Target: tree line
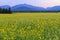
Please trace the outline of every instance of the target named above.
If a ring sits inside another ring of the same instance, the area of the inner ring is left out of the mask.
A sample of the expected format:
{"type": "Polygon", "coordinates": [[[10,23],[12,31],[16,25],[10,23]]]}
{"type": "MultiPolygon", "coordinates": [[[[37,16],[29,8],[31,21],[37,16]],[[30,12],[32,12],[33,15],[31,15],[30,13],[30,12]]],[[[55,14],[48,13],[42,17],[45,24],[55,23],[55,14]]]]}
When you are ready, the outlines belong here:
{"type": "Polygon", "coordinates": [[[0,14],[11,14],[12,12],[11,8],[0,8],[0,14]]]}

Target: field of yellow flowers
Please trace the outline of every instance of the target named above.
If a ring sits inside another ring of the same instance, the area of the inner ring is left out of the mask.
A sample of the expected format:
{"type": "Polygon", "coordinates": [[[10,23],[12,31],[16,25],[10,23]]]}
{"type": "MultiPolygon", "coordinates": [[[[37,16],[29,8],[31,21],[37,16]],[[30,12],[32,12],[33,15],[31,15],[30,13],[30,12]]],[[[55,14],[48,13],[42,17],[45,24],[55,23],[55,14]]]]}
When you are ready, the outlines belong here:
{"type": "Polygon", "coordinates": [[[17,13],[15,14],[0,14],[0,40],[60,40],[60,13],[17,13]]]}

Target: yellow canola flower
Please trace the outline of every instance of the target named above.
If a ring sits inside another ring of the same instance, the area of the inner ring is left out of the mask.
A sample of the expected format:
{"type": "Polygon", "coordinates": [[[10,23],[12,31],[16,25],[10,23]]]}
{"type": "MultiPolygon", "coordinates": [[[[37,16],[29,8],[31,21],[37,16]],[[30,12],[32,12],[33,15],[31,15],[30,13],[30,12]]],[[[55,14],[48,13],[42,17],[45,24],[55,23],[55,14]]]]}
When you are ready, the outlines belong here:
{"type": "Polygon", "coordinates": [[[3,33],[4,31],[4,29],[0,29],[0,33],[3,33]]]}

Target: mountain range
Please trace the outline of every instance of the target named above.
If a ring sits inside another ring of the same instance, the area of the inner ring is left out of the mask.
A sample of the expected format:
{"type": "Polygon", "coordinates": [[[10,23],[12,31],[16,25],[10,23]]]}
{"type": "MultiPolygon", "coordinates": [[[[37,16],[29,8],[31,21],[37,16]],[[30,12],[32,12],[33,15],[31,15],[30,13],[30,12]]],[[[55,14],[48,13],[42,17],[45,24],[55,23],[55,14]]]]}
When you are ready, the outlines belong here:
{"type": "Polygon", "coordinates": [[[60,6],[56,6],[44,8],[42,7],[33,6],[28,4],[18,4],[20,5],[16,5],[12,7],[11,7],[8,5],[0,6],[0,8],[11,8],[12,11],[60,11],[60,6]]]}

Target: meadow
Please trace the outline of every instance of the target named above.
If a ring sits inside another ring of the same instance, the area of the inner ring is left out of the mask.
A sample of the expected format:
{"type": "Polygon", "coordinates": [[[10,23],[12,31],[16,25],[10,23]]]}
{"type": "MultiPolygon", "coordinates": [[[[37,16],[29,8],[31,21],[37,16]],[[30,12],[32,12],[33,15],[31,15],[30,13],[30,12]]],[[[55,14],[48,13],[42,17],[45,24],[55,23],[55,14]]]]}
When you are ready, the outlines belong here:
{"type": "Polygon", "coordinates": [[[0,14],[0,40],[60,40],[60,13],[14,13],[12,14],[0,14]]]}

